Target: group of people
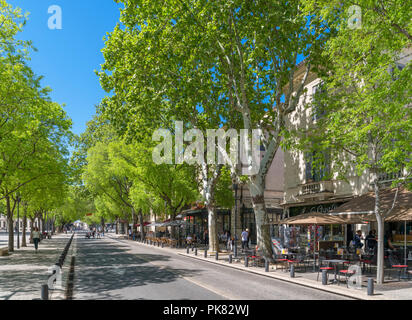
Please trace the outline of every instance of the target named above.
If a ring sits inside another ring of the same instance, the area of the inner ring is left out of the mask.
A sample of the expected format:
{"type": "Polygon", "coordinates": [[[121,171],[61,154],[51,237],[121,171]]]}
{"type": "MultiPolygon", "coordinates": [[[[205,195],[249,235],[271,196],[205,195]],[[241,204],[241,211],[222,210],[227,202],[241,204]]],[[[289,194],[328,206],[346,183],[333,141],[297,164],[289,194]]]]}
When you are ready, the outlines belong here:
{"type": "MultiPolygon", "coordinates": [[[[222,233],[219,233],[218,236],[219,242],[223,243],[226,245],[226,249],[232,251],[234,247],[235,243],[235,238],[228,229],[222,233]]],[[[249,249],[250,235],[250,233],[248,229],[244,229],[241,234],[242,244],[242,249],[245,250],[246,248],[249,249]]],[[[187,244],[189,243],[190,244],[194,242],[198,242],[198,240],[195,234],[191,235],[190,233],[185,239],[187,244]]],[[[206,245],[209,243],[209,238],[208,231],[207,229],[203,232],[202,243],[206,245]]]]}
{"type": "MultiPolygon", "coordinates": [[[[354,236],[353,241],[353,246],[356,248],[363,248],[364,244],[360,241],[365,239],[366,249],[376,252],[377,248],[377,238],[376,230],[372,229],[374,230],[369,231],[369,234],[364,238],[363,238],[361,230],[357,230],[354,236]]],[[[384,248],[385,250],[389,249],[394,251],[397,249],[393,246],[392,242],[393,240],[392,235],[390,231],[387,231],[384,236],[384,248]]]]}
{"type": "Polygon", "coordinates": [[[100,239],[102,234],[104,237],[104,231],[103,231],[99,229],[94,228],[90,228],[90,231],[86,233],[86,238],[90,239],[91,237],[96,238],[97,235],[97,239],[100,239]]]}

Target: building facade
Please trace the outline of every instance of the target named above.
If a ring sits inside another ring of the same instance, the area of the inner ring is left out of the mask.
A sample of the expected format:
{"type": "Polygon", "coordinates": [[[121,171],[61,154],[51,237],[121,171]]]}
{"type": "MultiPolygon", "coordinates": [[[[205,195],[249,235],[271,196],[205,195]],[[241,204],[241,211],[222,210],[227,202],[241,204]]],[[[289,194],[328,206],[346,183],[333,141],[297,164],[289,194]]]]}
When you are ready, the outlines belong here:
{"type": "MultiPolygon", "coordinates": [[[[372,191],[371,181],[372,181],[370,172],[366,170],[359,176],[356,171],[354,166],[347,162],[348,171],[345,177],[346,181],[337,179],[338,175],[334,167],[334,163],[326,163],[324,169],[320,170],[313,170],[314,155],[307,152],[287,150],[284,154],[284,198],[281,206],[283,207],[285,215],[288,217],[310,212],[328,212],[338,207],[342,204],[356,197],[372,191]]],[[[312,72],[308,78],[305,88],[307,89],[305,94],[301,96],[299,103],[295,111],[289,115],[285,125],[292,129],[307,129],[312,126],[316,126],[316,122],[323,114],[317,114],[317,111],[308,106],[313,100],[314,94],[321,89],[321,80],[312,72]]],[[[396,67],[403,68],[412,57],[412,50],[409,49],[404,51],[396,67]]],[[[392,175],[380,175],[379,180],[388,182],[404,174],[401,169],[398,174],[392,175]]],[[[365,233],[371,228],[377,228],[372,222],[371,224],[354,225],[353,228],[360,229],[365,233]]],[[[301,77],[305,70],[305,64],[301,63],[297,71],[295,78],[301,77]]]]}

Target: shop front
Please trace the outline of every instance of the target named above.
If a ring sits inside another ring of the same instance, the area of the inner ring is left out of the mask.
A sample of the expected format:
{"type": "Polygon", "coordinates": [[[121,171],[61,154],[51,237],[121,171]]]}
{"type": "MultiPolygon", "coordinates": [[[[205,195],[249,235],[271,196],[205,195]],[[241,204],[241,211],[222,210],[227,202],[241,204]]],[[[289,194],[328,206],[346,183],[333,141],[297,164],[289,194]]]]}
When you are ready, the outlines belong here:
{"type": "MultiPolygon", "coordinates": [[[[184,230],[185,236],[189,235],[194,236],[198,239],[203,240],[204,236],[204,231],[208,229],[208,213],[206,208],[201,208],[203,209],[187,210],[182,212],[183,221],[187,222],[184,230]]],[[[231,213],[229,209],[216,209],[217,217],[217,231],[219,235],[223,235],[226,230],[230,230],[230,215],[231,213]]]]}

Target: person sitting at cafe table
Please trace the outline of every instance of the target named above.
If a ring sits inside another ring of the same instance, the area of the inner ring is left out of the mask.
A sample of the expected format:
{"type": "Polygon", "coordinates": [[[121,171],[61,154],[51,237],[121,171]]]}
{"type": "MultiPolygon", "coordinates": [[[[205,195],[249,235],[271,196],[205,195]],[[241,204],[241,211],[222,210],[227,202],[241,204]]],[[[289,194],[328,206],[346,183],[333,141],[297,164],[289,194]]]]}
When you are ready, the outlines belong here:
{"type": "Polygon", "coordinates": [[[393,240],[392,235],[390,231],[388,231],[384,236],[384,248],[387,249],[395,250],[397,249],[393,246],[392,241],[393,240]]]}
{"type": "Polygon", "coordinates": [[[362,238],[362,232],[361,230],[357,230],[354,236],[353,242],[354,240],[354,247],[357,248],[361,248],[363,247],[363,243],[361,242],[362,238]]]}
{"type": "Polygon", "coordinates": [[[377,241],[376,240],[376,235],[374,234],[374,230],[371,230],[368,235],[367,235],[365,239],[366,243],[366,244],[368,248],[369,249],[373,250],[376,245],[377,241]]]}

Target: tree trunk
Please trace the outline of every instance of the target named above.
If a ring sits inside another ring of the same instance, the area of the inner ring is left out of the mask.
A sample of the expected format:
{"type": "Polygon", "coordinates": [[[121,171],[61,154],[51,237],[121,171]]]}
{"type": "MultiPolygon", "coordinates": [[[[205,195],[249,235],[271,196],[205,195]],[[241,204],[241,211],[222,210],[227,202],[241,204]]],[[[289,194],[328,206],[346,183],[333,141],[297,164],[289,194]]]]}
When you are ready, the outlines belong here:
{"type": "Polygon", "coordinates": [[[101,221],[101,223],[103,232],[105,232],[105,220],[102,216],[101,221]]]}
{"type": "Polygon", "coordinates": [[[374,210],[378,226],[377,234],[378,232],[377,265],[377,273],[376,278],[377,284],[384,284],[384,221],[381,213],[380,206],[380,197],[379,193],[380,189],[376,179],[375,180],[374,184],[375,202],[375,206],[374,210]]]}
{"type": "Polygon", "coordinates": [[[30,234],[29,243],[33,243],[33,239],[32,235],[35,227],[35,218],[31,217],[30,219],[31,225],[30,234]]]}
{"type": "Polygon", "coordinates": [[[115,233],[118,234],[119,234],[119,218],[116,218],[115,229],[115,233]]]}
{"type": "Polygon", "coordinates": [[[26,238],[27,219],[27,207],[25,207],[23,219],[23,224],[22,237],[21,246],[23,247],[27,247],[26,238]]]}
{"type": "Polygon", "coordinates": [[[44,233],[45,231],[45,224],[44,219],[42,214],[40,219],[41,225],[41,232],[44,233]]]}
{"type": "Polygon", "coordinates": [[[257,244],[258,248],[262,251],[262,253],[266,258],[271,259],[273,254],[272,245],[270,235],[269,221],[265,204],[264,197],[264,181],[257,178],[253,178],[249,184],[249,188],[251,195],[252,201],[252,205],[254,210],[256,225],[257,244]]]}
{"type": "Polygon", "coordinates": [[[8,250],[9,252],[13,252],[14,250],[14,230],[13,219],[13,215],[10,204],[10,199],[8,195],[6,198],[6,201],[7,217],[8,223],[9,236],[8,239],[8,250]]]}
{"type": "Polygon", "coordinates": [[[127,219],[125,223],[124,221],[124,225],[125,235],[128,236],[129,224],[127,219]]]}
{"type": "Polygon", "coordinates": [[[141,239],[143,240],[145,239],[144,224],[142,211],[143,210],[139,209],[139,217],[140,225],[141,239]]]}
{"type": "Polygon", "coordinates": [[[209,244],[209,250],[215,252],[219,252],[220,248],[219,247],[219,242],[217,228],[217,213],[215,212],[215,208],[212,204],[207,206],[208,214],[208,224],[209,244]]]}
{"type": "Polygon", "coordinates": [[[137,233],[136,218],[135,210],[132,206],[132,230],[135,235],[137,233]]]}

